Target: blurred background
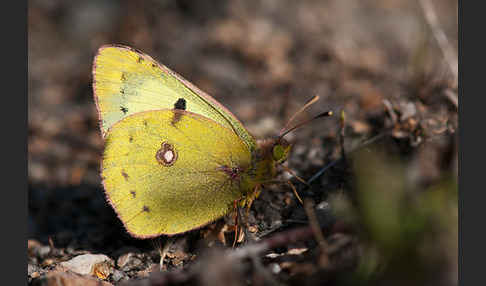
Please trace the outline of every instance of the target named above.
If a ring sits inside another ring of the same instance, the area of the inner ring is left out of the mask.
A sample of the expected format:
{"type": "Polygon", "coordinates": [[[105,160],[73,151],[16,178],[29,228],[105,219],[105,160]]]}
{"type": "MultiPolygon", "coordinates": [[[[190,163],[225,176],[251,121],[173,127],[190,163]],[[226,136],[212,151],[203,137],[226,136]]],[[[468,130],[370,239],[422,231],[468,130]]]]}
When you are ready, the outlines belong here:
{"type": "MultiPolygon", "coordinates": [[[[111,283],[142,276],[141,272],[159,262],[151,242],[131,239],[105,201],[99,175],[99,167],[103,144],[98,126],[98,117],[92,94],[92,62],[98,48],[105,44],[123,44],[139,49],[180,74],[230,109],[257,138],[264,138],[276,134],[289,118],[312,96],[319,95],[322,99],[308,111],[308,117],[331,108],[337,116],[313,122],[288,136],[294,145],[288,166],[306,180],[329,164],[333,164],[300,195],[314,202],[318,218],[332,218],[319,220],[329,242],[347,240],[327,267],[313,263],[322,254],[313,238],[299,245],[309,250],[300,255],[289,254],[292,246],[278,250],[286,259],[262,261],[265,269],[278,266],[280,271],[269,271],[277,283],[314,285],[373,284],[402,284],[457,285],[457,56],[458,34],[457,0],[363,0],[295,1],[289,0],[137,1],[93,0],[79,1],[33,0],[28,2],[28,131],[29,283],[44,278],[59,263],[81,253],[104,253],[116,261],[127,246],[138,249],[142,264],[137,269],[106,278],[111,283]]],[[[269,230],[278,232],[307,224],[306,214],[287,186],[275,186],[254,203],[250,219],[258,228],[257,235],[269,230]]],[[[169,269],[182,267],[197,256],[192,245],[200,242],[202,235],[198,232],[183,244],[183,258],[171,255],[167,263],[169,269]]],[[[258,275],[246,279],[234,273],[231,285],[254,284],[258,275]]],[[[203,280],[191,280],[195,285],[204,284],[203,280]]]]}

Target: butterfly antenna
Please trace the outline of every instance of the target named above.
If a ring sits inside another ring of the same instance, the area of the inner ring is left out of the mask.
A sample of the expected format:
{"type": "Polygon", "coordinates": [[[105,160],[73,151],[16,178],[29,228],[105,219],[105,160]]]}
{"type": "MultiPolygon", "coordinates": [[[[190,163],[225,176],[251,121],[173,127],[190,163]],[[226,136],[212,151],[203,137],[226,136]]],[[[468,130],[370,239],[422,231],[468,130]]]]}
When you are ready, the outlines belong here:
{"type": "MultiPolygon", "coordinates": [[[[323,117],[332,116],[333,114],[334,113],[330,110],[319,114],[316,116],[308,120],[306,120],[285,131],[281,131],[281,132],[278,138],[282,138],[289,133],[302,126],[305,125],[314,120],[323,117]]],[[[284,128],[283,130],[285,130],[284,128]]]]}
{"type": "Polygon", "coordinates": [[[283,133],[288,127],[293,120],[300,114],[313,104],[318,101],[320,97],[317,95],[312,98],[306,103],[305,103],[303,107],[295,113],[294,114],[287,122],[280,132],[281,133],[283,133]]]}

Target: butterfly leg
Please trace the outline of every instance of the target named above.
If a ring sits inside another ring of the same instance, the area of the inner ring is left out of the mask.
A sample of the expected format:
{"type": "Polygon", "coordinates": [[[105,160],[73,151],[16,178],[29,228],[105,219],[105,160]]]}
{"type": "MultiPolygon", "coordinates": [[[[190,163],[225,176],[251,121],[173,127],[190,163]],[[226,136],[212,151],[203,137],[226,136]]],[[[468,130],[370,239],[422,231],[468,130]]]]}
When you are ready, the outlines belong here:
{"type": "Polygon", "coordinates": [[[244,217],[242,214],[241,217],[244,218],[244,221],[242,220],[243,227],[245,240],[246,242],[250,242],[255,240],[254,235],[249,233],[249,221],[250,209],[254,201],[254,200],[258,198],[261,192],[261,185],[256,185],[254,189],[252,194],[247,198],[246,197],[245,203],[246,211],[244,217]]]}
{"type": "Polygon", "coordinates": [[[249,215],[249,211],[254,200],[258,198],[261,192],[261,185],[256,185],[253,193],[249,199],[247,199],[246,204],[246,216],[248,219],[249,215]]]}
{"type": "Polygon", "coordinates": [[[294,194],[302,205],[303,205],[303,201],[302,200],[297,192],[296,188],[295,187],[291,182],[289,179],[287,182],[290,186],[292,189],[294,193],[294,194]]]}
{"type": "Polygon", "coordinates": [[[238,209],[238,202],[236,199],[234,202],[234,207],[236,212],[235,219],[235,235],[232,247],[234,248],[238,239],[239,230],[238,223],[239,219],[238,221],[239,214],[238,209]]]}

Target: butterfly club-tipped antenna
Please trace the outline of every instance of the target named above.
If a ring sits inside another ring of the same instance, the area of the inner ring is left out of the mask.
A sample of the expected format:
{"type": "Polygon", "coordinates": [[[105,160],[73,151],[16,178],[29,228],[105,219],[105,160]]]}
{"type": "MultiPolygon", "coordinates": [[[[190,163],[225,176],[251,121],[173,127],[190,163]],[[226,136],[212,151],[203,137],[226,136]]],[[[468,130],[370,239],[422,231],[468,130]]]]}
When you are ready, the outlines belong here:
{"type": "Polygon", "coordinates": [[[309,107],[320,99],[321,98],[317,95],[316,95],[303,105],[300,110],[299,110],[295,113],[291,117],[287,122],[283,128],[281,129],[280,134],[281,134],[285,131],[295,118],[309,107]]]}
{"type": "MultiPolygon", "coordinates": [[[[310,100],[299,110],[290,118],[286,124],[281,130],[279,135],[276,140],[276,144],[273,151],[275,158],[279,159],[277,161],[282,168],[296,178],[301,182],[307,185],[307,182],[296,174],[289,168],[283,165],[288,152],[290,148],[289,144],[283,137],[289,133],[307,124],[316,119],[323,117],[332,116],[333,112],[330,110],[319,114],[309,119],[296,124],[292,127],[289,127],[296,117],[303,112],[313,104],[319,100],[319,96],[315,96],[310,100]]],[[[294,185],[293,185],[289,179],[287,182],[292,189],[295,195],[301,204],[304,204],[298,193],[294,185]]]]}
{"type": "Polygon", "coordinates": [[[332,116],[333,114],[332,110],[327,111],[319,114],[311,118],[312,119],[305,120],[289,128],[290,124],[295,120],[295,118],[307,109],[321,98],[317,95],[312,98],[306,103],[289,119],[285,125],[281,130],[278,137],[278,141],[280,141],[284,136],[293,131],[303,126],[316,119],[323,117],[332,116]]]}
{"type": "Polygon", "coordinates": [[[332,110],[330,110],[325,112],[324,112],[317,115],[311,118],[312,119],[304,120],[304,121],[297,124],[293,127],[286,130],[284,129],[281,131],[279,136],[277,137],[280,139],[282,138],[289,133],[303,126],[316,119],[324,117],[332,116],[333,114],[332,110]]]}

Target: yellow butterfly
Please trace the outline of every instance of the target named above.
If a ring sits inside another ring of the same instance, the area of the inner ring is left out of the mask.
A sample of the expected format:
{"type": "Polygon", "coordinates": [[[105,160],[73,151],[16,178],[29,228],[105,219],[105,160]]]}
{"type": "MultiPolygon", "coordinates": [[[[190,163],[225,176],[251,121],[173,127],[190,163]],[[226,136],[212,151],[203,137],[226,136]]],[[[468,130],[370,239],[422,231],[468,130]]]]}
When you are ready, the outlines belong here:
{"type": "Polygon", "coordinates": [[[228,213],[237,202],[248,206],[258,195],[262,183],[270,181],[276,176],[276,166],[286,160],[291,147],[283,137],[290,129],[278,137],[257,142],[233,114],[211,97],[171,70],[155,61],[149,56],[126,46],[107,45],[100,48],[93,62],[93,89],[100,120],[101,134],[106,139],[101,170],[106,197],[131,235],[138,238],[145,238],[182,233],[205,225],[228,213]]]}

